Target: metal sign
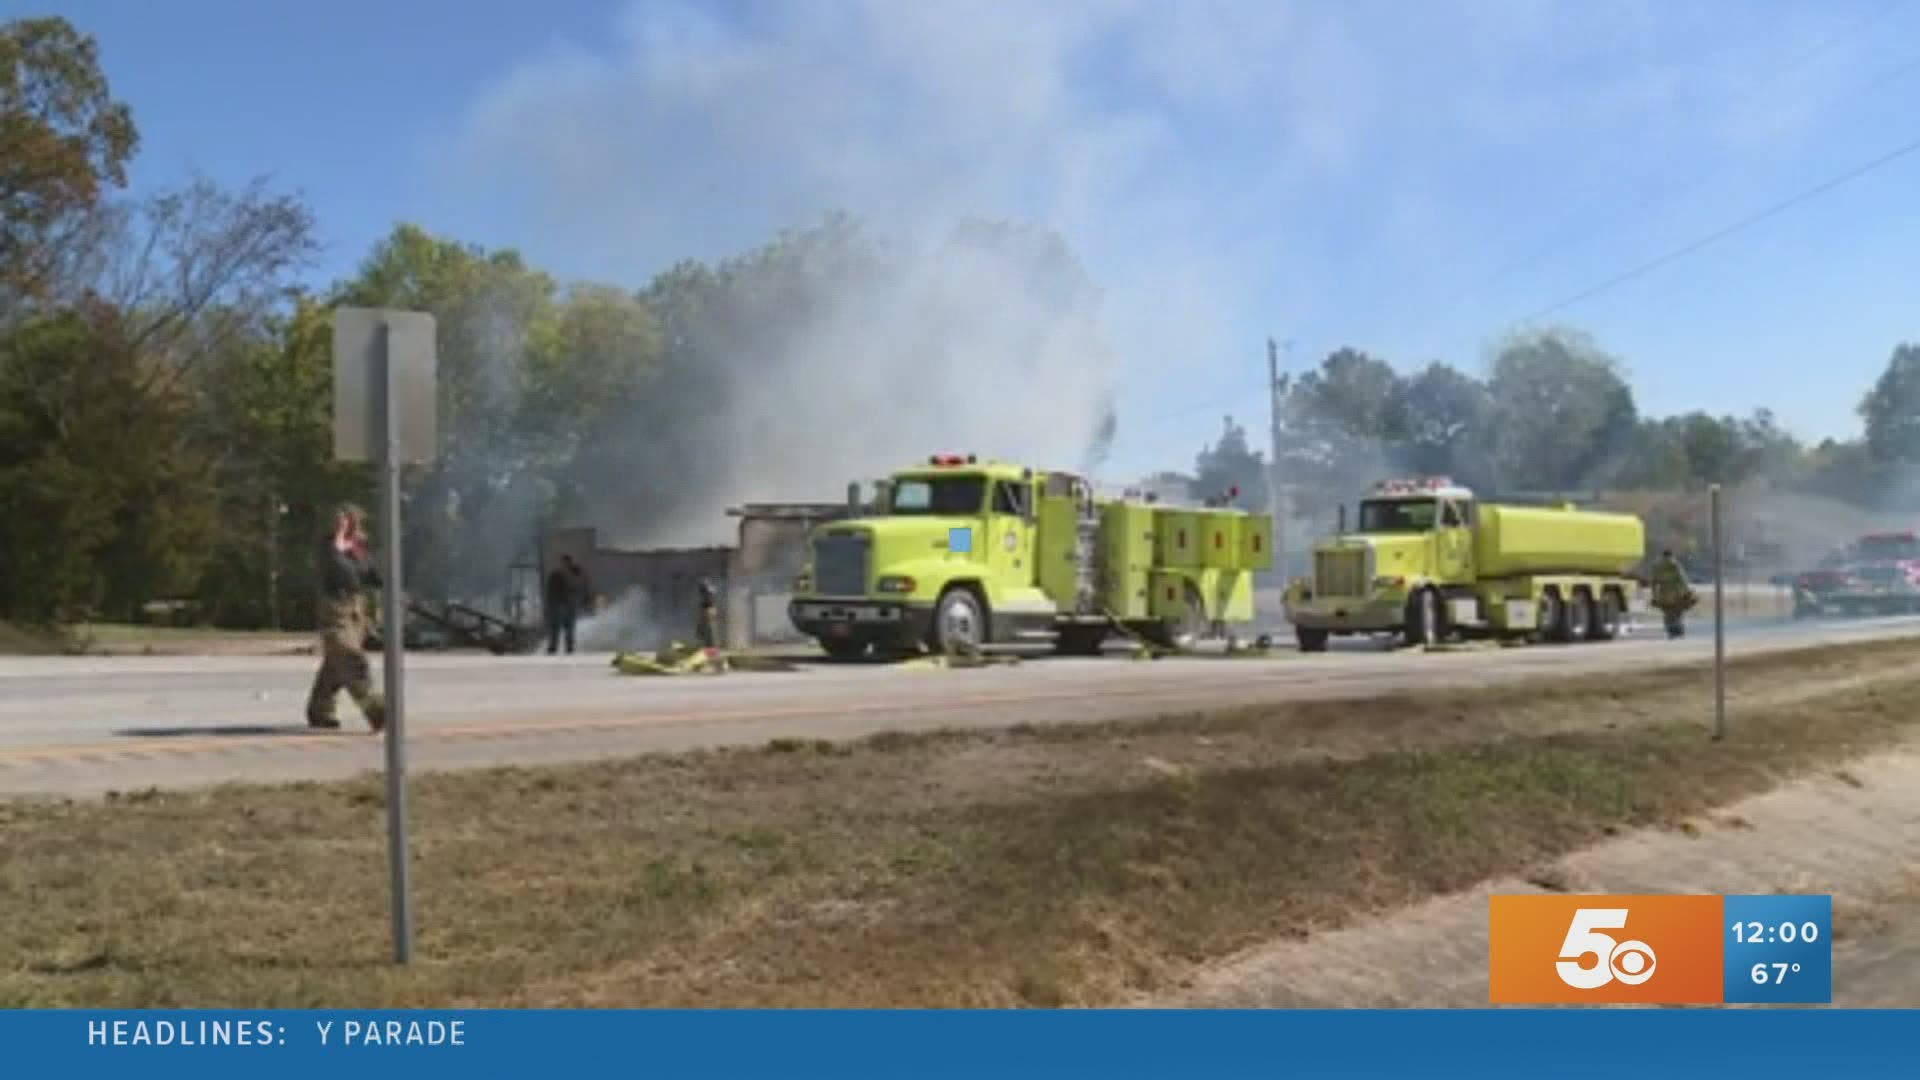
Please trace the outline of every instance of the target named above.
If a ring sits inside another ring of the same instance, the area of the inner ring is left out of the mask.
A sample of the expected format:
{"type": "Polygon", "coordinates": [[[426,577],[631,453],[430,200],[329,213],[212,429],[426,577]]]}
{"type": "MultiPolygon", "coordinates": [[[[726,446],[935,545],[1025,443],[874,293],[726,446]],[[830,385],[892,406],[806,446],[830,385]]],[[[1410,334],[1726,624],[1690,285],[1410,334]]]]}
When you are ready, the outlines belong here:
{"type": "Polygon", "coordinates": [[[383,309],[337,308],[333,319],[334,397],[334,455],[337,460],[378,462],[383,458],[383,401],[391,394],[400,438],[399,461],[410,464],[431,461],[436,455],[436,322],[429,313],[383,309]],[[383,357],[392,387],[383,375],[383,357]]]}
{"type": "Polygon", "coordinates": [[[380,468],[379,528],[382,569],[386,773],[394,954],[396,963],[405,964],[411,960],[413,928],[409,871],[404,742],[405,720],[404,667],[405,616],[401,550],[401,472],[403,464],[432,460],[436,443],[435,324],[431,314],[404,311],[341,308],[334,314],[334,426],[336,459],[377,461],[380,468]]]}

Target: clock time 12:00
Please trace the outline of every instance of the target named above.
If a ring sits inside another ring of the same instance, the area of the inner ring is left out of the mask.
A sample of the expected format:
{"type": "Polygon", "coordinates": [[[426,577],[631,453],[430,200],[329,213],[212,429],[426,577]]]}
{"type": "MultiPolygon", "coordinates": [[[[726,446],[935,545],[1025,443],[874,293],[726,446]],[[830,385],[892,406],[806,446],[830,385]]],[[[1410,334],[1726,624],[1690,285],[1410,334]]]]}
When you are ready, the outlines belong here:
{"type": "Polygon", "coordinates": [[[1783,922],[1776,925],[1768,925],[1758,921],[1734,922],[1730,928],[1738,944],[1758,944],[1806,942],[1810,943],[1817,940],[1820,932],[1819,927],[1815,922],[1809,921],[1799,923],[1783,922]]]}

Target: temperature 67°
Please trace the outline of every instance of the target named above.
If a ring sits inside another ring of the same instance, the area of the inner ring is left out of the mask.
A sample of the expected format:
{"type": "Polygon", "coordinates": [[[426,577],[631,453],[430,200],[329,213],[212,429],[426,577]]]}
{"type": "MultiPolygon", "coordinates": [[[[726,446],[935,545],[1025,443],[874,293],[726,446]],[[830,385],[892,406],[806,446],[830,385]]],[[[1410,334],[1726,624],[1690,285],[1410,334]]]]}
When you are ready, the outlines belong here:
{"type": "Polygon", "coordinates": [[[1751,970],[1750,977],[1755,984],[1764,985],[1771,984],[1778,985],[1783,983],[1789,972],[1798,972],[1802,969],[1799,963],[1776,962],[1771,964],[1765,963],[1756,963],[1751,970]]]}

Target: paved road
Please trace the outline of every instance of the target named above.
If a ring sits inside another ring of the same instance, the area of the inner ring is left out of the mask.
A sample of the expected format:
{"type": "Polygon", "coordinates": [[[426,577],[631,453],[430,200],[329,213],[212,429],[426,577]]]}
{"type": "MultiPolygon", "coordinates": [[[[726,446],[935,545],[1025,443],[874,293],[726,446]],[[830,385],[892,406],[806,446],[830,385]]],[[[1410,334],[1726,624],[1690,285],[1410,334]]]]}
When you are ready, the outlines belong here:
{"type": "MultiPolygon", "coordinates": [[[[1556,671],[1598,671],[1710,655],[1710,636],[1671,643],[1643,635],[1610,644],[1422,654],[1355,648],[1312,657],[1284,651],[1261,659],[1036,659],[1016,666],[954,671],[819,665],[783,673],[740,673],[722,677],[639,678],[614,675],[605,655],[569,658],[414,655],[408,659],[408,738],[410,761],[420,769],[577,760],[627,753],[767,741],[779,737],[851,737],[883,730],[1004,725],[1142,716],[1189,708],[1350,696],[1412,686],[1467,685],[1556,671]]],[[[308,658],[112,657],[0,660],[0,794],[81,794],[234,781],[342,777],[382,767],[381,741],[349,725],[340,733],[310,733],[299,720],[313,662],[308,658]]],[[[1738,654],[1831,641],[1920,634],[1920,618],[1841,623],[1745,625],[1730,633],[1729,651],[1738,654]]]]}

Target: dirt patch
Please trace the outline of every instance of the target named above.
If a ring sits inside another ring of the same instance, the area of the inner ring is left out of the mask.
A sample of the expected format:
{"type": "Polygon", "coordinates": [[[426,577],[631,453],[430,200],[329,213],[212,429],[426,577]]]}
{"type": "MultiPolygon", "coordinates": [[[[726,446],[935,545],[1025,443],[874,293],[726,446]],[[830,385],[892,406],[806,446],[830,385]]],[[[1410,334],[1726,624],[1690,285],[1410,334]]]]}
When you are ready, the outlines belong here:
{"type": "Polygon", "coordinates": [[[1744,672],[1736,737],[1714,743],[1700,727],[1707,676],[1699,668],[1508,689],[1424,694],[1116,724],[875,738],[851,745],[806,741],[579,766],[429,776],[413,787],[420,959],[404,973],[387,966],[383,821],[378,781],[126,795],[104,802],[1,803],[0,1005],[247,1006],[983,1006],[1105,1003],[1171,987],[1196,968],[1266,941],[1312,933],[1541,866],[1630,827],[1682,822],[1795,775],[1830,771],[1902,737],[1920,718],[1920,679],[1902,678],[1889,645],[1772,656],[1744,672]],[[1810,700],[1805,689],[1823,681],[1843,688],[1810,700]]]}

